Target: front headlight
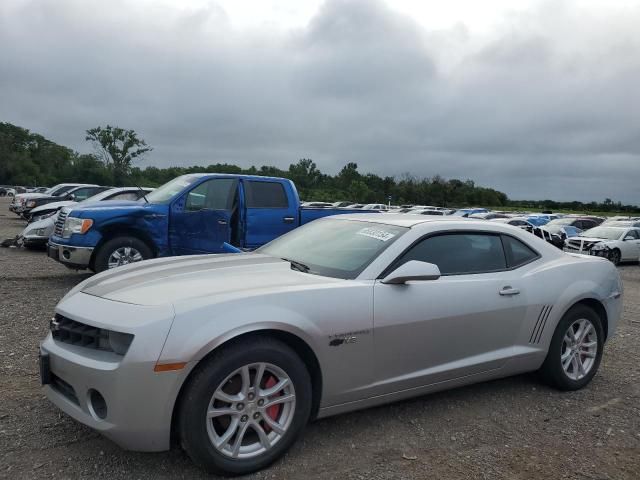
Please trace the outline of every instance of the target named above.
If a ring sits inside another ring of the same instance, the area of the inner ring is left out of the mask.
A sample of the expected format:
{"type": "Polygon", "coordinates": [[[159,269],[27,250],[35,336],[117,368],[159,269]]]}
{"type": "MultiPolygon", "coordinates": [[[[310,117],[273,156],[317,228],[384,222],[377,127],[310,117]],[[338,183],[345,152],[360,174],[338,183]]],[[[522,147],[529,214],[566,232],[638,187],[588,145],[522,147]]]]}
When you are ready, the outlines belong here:
{"type": "Polygon", "coordinates": [[[35,200],[31,200],[26,202],[26,207],[28,208],[32,208],[36,206],[36,202],[35,200]]]}
{"type": "Polygon", "coordinates": [[[45,219],[57,214],[59,212],[55,211],[52,211],[52,212],[42,215],[39,218],[39,220],[45,219]]]}
{"type": "Polygon", "coordinates": [[[69,238],[73,234],[83,234],[87,232],[91,227],[94,221],[90,219],[84,219],[76,217],[67,217],[64,224],[62,236],[64,238],[69,238]]]}
{"type": "Polygon", "coordinates": [[[597,251],[598,250],[604,250],[608,248],[605,244],[601,243],[597,243],[591,247],[591,250],[597,251]]]}

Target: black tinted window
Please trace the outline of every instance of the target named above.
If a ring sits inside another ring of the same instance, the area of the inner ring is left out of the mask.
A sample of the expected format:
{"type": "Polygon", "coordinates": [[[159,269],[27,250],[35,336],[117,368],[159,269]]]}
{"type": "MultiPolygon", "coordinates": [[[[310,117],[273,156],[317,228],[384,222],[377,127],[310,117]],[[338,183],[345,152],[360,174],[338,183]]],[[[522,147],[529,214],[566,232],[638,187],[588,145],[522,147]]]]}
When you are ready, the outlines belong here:
{"type": "Polygon", "coordinates": [[[196,211],[204,209],[215,210],[230,210],[233,204],[233,200],[235,195],[235,189],[236,181],[233,179],[212,179],[202,183],[188,193],[186,203],[185,210],[192,211],[196,211]]]}
{"type": "Polygon", "coordinates": [[[509,267],[514,268],[530,262],[538,257],[538,254],[522,242],[513,237],[505,235],[503,238],[504,246],[509,262],[509,267]]]}
{"type": "Polygon", "coordinates": [[[483,273],[502,270],[506,269],[506,262],[501,240],[498,235],[469,233],[456,233],[454,234],[443,234],[427,238],[421,241],[404,254],[397,265],[400,265],[411,260],[416,260],[436,264],[439,268],[442,275],[483,273]]]}
{"type": "Polygon", "coordinates": [[[281,183],[260,181],[249,181],[245,183],[246,189],[247,208],[287,208],[288,204],[285,190],[281,183]]]}
{"type": "Polygon", "coordinates": [[[630,230],[626,235],[625,237],[631,236],[632,237],[636,238],[636,239],[640,238],[640,236],[636,230],[630,230]]]}

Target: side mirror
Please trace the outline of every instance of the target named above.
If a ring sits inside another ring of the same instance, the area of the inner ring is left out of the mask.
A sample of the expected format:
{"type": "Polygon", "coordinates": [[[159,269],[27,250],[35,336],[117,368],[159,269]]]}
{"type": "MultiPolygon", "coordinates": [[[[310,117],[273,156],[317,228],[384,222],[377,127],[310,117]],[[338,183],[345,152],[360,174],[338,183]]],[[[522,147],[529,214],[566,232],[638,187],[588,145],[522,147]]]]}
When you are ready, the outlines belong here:
{"type": "Polygon", "coordinates": [[[67,197],[68,200],[71,201],[75,201],[75,197],[76,198],[74,194],[69,194],[67,197]]]}
{"type": "Polygon", "coordinates": [[[441,275],[440,271],[437,265],[430,263],[414,260],[412,260],[405,263],[393,271],[380,281],[384,284],[404,284],[408,281],[416,281],[437,280],[441,275]]]}

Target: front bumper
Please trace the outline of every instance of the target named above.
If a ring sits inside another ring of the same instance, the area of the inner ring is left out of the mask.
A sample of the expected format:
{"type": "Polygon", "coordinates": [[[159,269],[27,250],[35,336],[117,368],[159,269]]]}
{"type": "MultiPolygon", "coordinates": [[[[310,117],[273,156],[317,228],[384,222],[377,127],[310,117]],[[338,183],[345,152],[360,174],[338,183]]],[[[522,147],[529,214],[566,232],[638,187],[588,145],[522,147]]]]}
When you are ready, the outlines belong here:
{"type": "Polygon", "coordinates": [[[71,268],[85,269],[89,266],[94,248],[92,247],[77,247],[49,242],[47,249],[47,255],[51,258],[62,263],[71,268]]]}
{"type": "Polygon", "coordinates": [[[134,340],[124,357],[114,353],[56,341],[50,333],[40,347],[40,355],[46,357],[49,384],[44,385],[44,391],[49,400],[74,419],[94,429],[124,448],[139,451],[161,451],[169,449],[173,407],[185,373],[181,371],[154,373],[154,367],[173,320],[173,309],[165,307],[146,307],[110,301],[77,292],[61,303],[76,312],[79,305],[93,316],[91,322],[78,315],[71,316],[65,309],[57,308],[64,315],[87,324],[134,334],[134,340]],[[106,403],[106,414],[101,418],[91,399],[91,390],[98,391],[106,403]],[[100,324],[109,317],[124,319],[130,324],[128,330],[114,322],[105,327],[100,324]]]}

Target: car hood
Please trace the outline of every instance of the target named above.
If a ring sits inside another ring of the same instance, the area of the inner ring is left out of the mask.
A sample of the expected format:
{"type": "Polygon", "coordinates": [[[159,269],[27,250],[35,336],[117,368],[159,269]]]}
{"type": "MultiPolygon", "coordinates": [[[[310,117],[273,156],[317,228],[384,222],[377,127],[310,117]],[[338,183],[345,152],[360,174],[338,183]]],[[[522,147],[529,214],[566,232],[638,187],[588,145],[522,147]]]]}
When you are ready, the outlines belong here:
{"type": "Polygon", "coordinates": [[[209,297],[229,294],[249,296],[255,293],[279,290],[293,287],[302,288],[308,286],[342,281],[342,280],[304,273],[292,269],[290,263],[271,256],[253,253],[205,255],[155,259],[101,273],[85,281],[70,293],[77,291],[115,301],[144,305],[174,304],[201,297],[209,297]]]}
{"type": "Polygon", "coordinates": [[[61,208],[67,206],[72,205],[78,203],[74,201],[67,200],[67,201],[54,202],[50,203],[34,208],[31,212],[32,215],[36,215],[41,212],[53,210],[61,208]]]}
{"type": "Polygon", "coordinates": [[[16,199],[31,199],[45,197],[46,197],[50,196],[42,193],[24,193],[22,194],[17,194],[13,197],[16,199]]]}
{"type": "Polygon", "coordinates": [[[597,242],[616,241],[614,240],[606,239],[594,237],[575,236],[570,238],[573,240],[582,240],[586,242],[597,242]]]}
{"type": "Polygon", "coordinates": [[[138,210],[143,211],[148,208],[151,208],[154,204],[141,203],[138,201],[112,200],[104,200],[102,201],[97,201],[88,203],[82,202],[78,206],[73,208],[73,216],[84,217],[90,217],[93,212],[100,212],[113,210],[114,211],[120,210],[127,213],[138,210]]]}

